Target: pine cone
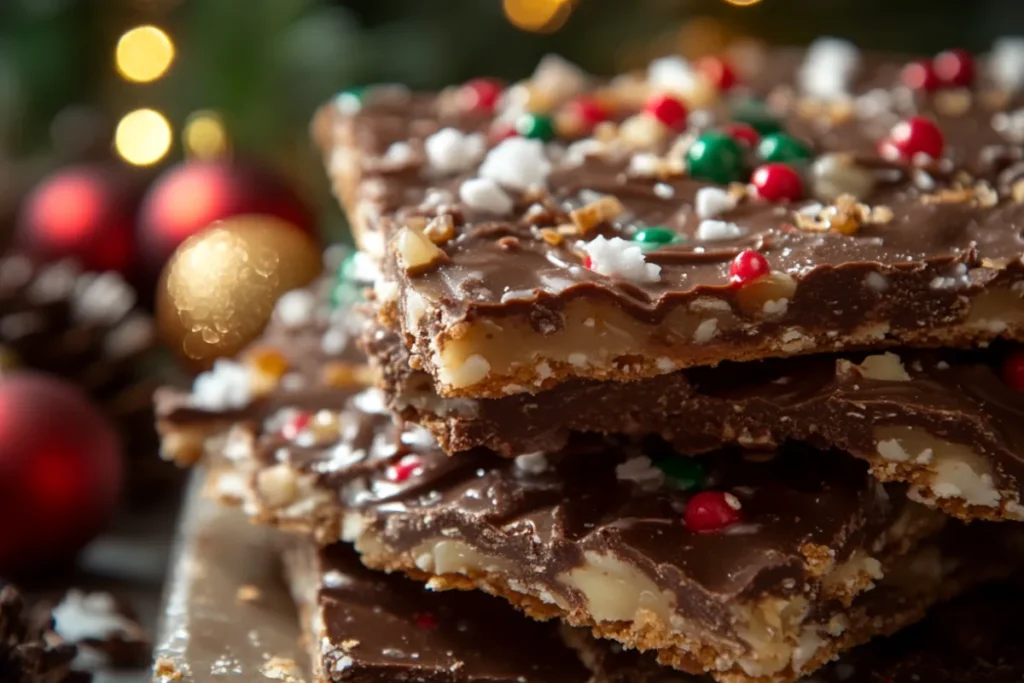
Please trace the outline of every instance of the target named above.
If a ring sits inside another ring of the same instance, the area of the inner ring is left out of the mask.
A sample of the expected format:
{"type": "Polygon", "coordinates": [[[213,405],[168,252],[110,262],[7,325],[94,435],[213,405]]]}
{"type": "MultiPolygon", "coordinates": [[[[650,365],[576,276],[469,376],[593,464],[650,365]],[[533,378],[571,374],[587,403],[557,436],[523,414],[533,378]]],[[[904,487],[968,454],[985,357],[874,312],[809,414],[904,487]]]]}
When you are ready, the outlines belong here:
{"type": "Polygon", "coordinates": [[[5,586],[0,591],[0,681],[7,683],[74,683],[89,679],[71,671],[71,664],[76,654],[76,648],[73,644],[65,643],[53,632],[53,618],[49,611],[38,609],[27,609],[20,594],[13,586],[5,586]]]}
{"type": "Polygon", "coordinates": [[[150,479],[167,475],[153,472],[154,462],[159,467],[151,396],[158,382],[151,371],[148,378],[142,373],[153,360],[155,337],[151,317],[138,306],[134,289],[117,273],[85,273],[69,262],[38,264],[19,254],[10,254],[0,258],[0,370],[21,367],[53,374],[79,386],[113,422],[120,432],[130,465],[129,479],[150,479]]]}

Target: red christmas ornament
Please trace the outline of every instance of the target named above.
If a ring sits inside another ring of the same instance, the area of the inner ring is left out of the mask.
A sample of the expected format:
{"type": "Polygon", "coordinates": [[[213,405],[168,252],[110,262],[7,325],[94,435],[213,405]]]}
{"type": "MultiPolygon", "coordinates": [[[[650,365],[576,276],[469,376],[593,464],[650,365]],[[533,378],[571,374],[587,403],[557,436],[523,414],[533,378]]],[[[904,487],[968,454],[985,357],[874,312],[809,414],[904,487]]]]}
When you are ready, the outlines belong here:
{"type": "Polygon", "coordinates": [[[973,84],[975,77],[975,68],[973,56],[964,49],[951,49],[938,54],[933,61],[934,70],[938,80],[945,85],[960,87],[968,87],[973,84]]]}
{"type": "Polygon", "coordinates": [[[19,372],[0,378],[0,516],[4,521],[0,535],[0,574],[15,574],[69,559],[101,530],[113,512],[120,493],[122,481],[122,455],[116,433],[92,404],[74,387],[52,377],[35,373],[19,372]]]}
{"type": "Polygon", "coordinates": [[[275,174],[263,168],[228,160],[185,162],[170,169],[155,181],[146,196],[141,210],[139,240],[143,258],[154,273],[158,271],[180,243],[216,221],[244,214],[274,215],[310,234],[314,231],[313,215],[295,192],[275,174]]]}
{"type": "Polygon", "coordinates": [[[730,64],[721,58],[716,56],[706,56],[698,61],[696,68],[701,73],[716,87],[719,92],[726,92],[736,85],[737,81],[736,75],[730,64]]]}
{"type": "Polygon", "coordinates": [[[647,100],[644,107],[644,112],[653,117],[667,127],[674,130],[681,130],[685,128],[688,114],[686,107],[681,101],[669,95],[662,93],[656,93],[647,100]]]}
{"type": "Polygon", "coordinates": [[[300,433],[307,427],[311,419],[310,413],[300,411],[295,414],[282,428],[281,432],[284,437],[289,440],[293,440],[297,438],[300,433]]]}
{"type": "Polygon", "coordinates": [[[501,81],[491,78],[476,78],[465,83],[460,90],[459,95],[462,107],[467,110],[476,113],[485,114],[493,112],[496,107],[500,97],[504,90],[504,85],[501,81]]]}
{"type": "Polygon", "coordinates": [[[803,182],[795,169],[785,163],[768,163],[757,168],[750,179],[759,197],[771,202],[794,201],[799,200],[803,195],[803,182]]]}
{"type": "Polygon", "coordinates": [[[410,478],[422,472],[423,464],[422,459],[416,455],[407,455],[394,464],[388,467],[385,474],[388,481],[395,483],[402,483],[406,481],[410,478]]]}
{"type": "Polygon", "coordinates": [[[1009,355],[1004,361],[1002,368],[1002,373],[1003,381],[1012,389],[1018,392],[1024,392],[1024,350],[1017,350],[1009,355]]]}
{"type": "Polygon", "coordinates": [[[896,124],[891,130],[888,136],[880,145],[880,151],[883,156],[892,160],[912,161],[919,155],[925,155],[933,159],[937,159],[941,157],[944,147],[944,137],[941,131],[935,123],[929,119],[921,116],[916,116],[896,124]]]}
{"type": "Polygon", "coordinates": [[[737,122],[727,124],[722,127],[722,131],[743,145],[749,148],[755,148],[758,144],[760,140],[760,135],[753,127],[748,124],[737,122]]]}
{"type": "Polygon", "coordinates": [[[942,85],[931,62],[927,60],[921,60],[908,63],[903,69],[901,73],[901,80],[905,86],[913,90],[929,93],[937,90],[942,85]]]}
{"type": "Polygon", "coordinates": [[[95,271],[110,270],[126,273],[132,269],[134,253],[134,217],[139,197],[137,182],[116,168],[95,165],[84,165],[64,169],[46,178],[35,187],[24,202],[19,215],[15,240],[18,246],[34,257],[46,261],[73,258],[86,269],[95,271]]]}
{"type": "Polygon", "coordinates": [[[729,273],[730,281],[736,285],[742,285],[759,278],[770,273],[770,266],[766,258],[757,251],[745,250],[738,254],[730,264],[729,273]]]}
{"type": "Polygon", "coordinates": [[[597,125],[609,119],[609,115],[607,110],[604,105],[593,97],[581,97],[572,101],[566,105],[567,112],[588,132],[593,130],[597,125]]]}
{"type": "Polygon", "coordinates": [[[696,533],[712,533],[720,531],[741,521],[740,505],[738,500],[731,494],[720,491],[702,491],[692,496],[687,502],[684,512],[684,521],[688,529],[696,533]]]}

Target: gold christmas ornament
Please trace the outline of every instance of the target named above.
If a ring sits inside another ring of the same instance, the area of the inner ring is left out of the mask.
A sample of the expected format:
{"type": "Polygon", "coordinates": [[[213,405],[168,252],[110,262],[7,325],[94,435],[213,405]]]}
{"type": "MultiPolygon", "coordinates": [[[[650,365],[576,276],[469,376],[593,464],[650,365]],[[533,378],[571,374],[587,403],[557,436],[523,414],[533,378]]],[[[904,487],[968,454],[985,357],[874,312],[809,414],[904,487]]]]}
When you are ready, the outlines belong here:
{"type": "Polygon", "coordinates": [[[322,270],[320,250],[310,237],[297,228],[279,219],[267,216],[241,216],[219,222],[191,237],[179,246],[163,270],[157,294],[156,309],[157,321],[162,337],[175,353],[194,369],[208,369],[216,358],[233,356],[262,332],[280,295],[310,283],[322,270]]]}

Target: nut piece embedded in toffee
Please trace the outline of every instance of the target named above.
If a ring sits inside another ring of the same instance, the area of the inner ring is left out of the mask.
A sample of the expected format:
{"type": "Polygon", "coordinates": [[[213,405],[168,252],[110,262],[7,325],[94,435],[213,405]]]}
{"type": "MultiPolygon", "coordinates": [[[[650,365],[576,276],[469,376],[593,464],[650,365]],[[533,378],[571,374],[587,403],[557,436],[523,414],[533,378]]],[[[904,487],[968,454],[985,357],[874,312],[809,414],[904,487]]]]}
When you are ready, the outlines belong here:
{"type": "Polygon", "coordinates": [[[693,92],[687,64],[673,57],[653,63],[646,79],[631,76],[596,85],[563,63],[546,61],[532,78],[509,89],[498,112],[466,111],[456,88],[429,98],[392,89],[370,89],[358,109],[327,104],[316,121],[317,138],[361,248],[379,261],[383,271],[375,286],[382,320],[408,342],[414,363],[429,373],[440,396],[493,397],[536,392],[571,379],[636,380],[685,367],[815,352],[905,346],[967,346],[1001,337],[1024,338],[1023,137],[1015,111],[1024,101],[995,65],[959,96],[965,106],[951,106],[948,94],[922,95],[909,91],[899,77],[903,64],[859,54],[855,46],[834,42],[817,44],[800,60],[787,53],[767,53],[763,73],[746,75],[753,89],[735,88],[719,97],[693,92]],[[574,95],[590,87],[610,119],[590,132],[559,124],[556,142],[516,137],[499,141],[489,133],[541,102],[556,123],[572,111],[574,95]],[[728,133],[735,122],[749,123],[761,142],[751,149],[728,133]],[[446,225],[435,244],[423,229],[434,221],[446,225]],[[683,115],[665,119],[665,92],[683,115]]]}

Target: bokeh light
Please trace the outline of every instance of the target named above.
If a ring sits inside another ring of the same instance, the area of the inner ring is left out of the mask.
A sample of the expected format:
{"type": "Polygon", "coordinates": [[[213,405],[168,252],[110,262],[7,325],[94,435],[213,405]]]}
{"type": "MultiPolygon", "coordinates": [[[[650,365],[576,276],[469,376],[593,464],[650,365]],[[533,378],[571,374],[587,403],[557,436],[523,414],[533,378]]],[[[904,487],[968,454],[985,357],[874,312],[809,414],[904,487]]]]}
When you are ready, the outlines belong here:
{"type": "Polygon", "coordinates": [[[739,7],[744,7],[758,4],[763,0],[723,0],[728,4],[739,7]]]}
{"type": "Polygon", "coordinates": [[[123,34],[118,42],[115,53],[116,66],[119,73],[127,80],[138,82],[150,82],[158,79],[166,73],[174,59],[175,51],[173,42],[164,31],[154,26],[135,27],[123,34]]]}
{"type": "Polygon", "coordinates": [[[521,29],[532,32],[553,33],[563,26],[570,16],[574,0],[503,0],[503,6],[506,17],[512,24],[521,29]]]}
{"type": "Polygon", "coordinates": [[[139,166],[151,165],[162,159],[170,149],[172,140],[172,131],[167,119],[160,113],[151,109],[138,109],[125,115],[118,124],[115,134],[115,150],[128,163],[139,166]]]}
{"type": "Polygon", "coordinates": [[[227,132],[222,118],[217,112],[203,110],[196,112],[190,116],[185,125],[183,133],[183,142],[187,156],[199,159],[209,159],[223,156],[227,153],[229,145],[227,132]]]}

